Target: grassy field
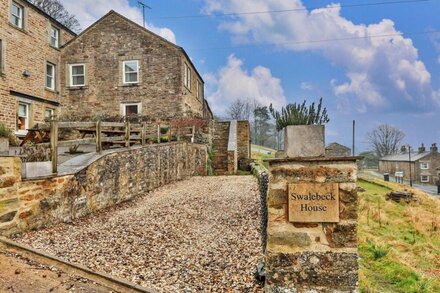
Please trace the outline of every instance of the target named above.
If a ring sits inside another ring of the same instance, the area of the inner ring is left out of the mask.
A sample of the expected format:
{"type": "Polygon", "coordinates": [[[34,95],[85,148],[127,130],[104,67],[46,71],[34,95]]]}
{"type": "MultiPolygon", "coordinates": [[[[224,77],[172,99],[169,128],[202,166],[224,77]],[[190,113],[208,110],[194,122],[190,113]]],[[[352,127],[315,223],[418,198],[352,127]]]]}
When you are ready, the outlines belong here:
{"type": "Polygon", "coordinates": [[[252,145],[252,147],[257,148],[264,150],[270,151],[272,153],[270,154],[265,154],[258,152],[252,151],[251,156],[251,158],[256,160],[257,163],[266,167],[267,168],[268,168],[268,164],[267,162],[263,162],[263,158],[264,159],[274,158],[275,156],[276,150],[265,147],[258,145],[252,145]]]}
{"type": "Polygon", "coordinates": [[[404,293],[417,292],[440,292],[440,200],[429,197],[421,192],[415,191],[418,202],[409,204],[390,201],[385,201],[385,195],[393,189],[402,189],[398,185],[377,180],[369,181],[360,180],[358,184],[367,191],[359,193],[359,223],[358,230],[360,261],[360,292],[400,292],[404,293]]]}

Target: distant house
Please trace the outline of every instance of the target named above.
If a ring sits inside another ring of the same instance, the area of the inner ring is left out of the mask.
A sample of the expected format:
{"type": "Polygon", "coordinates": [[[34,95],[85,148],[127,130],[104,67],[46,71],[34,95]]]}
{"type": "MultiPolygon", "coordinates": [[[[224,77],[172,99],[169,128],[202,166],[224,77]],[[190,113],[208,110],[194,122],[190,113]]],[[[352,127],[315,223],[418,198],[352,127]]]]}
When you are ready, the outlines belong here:
{"type": "Polygon", "coordinates": [[[325,151],[326,156],[331,157],[344,157],[351,156],[351,149],[345,146],[335,142],[332,143],[326,146],[325,151]]]}
{"type": "Polygon", "coordinates": [[[437,184],[440,177],[440,154],[437,146],[434,142],[428,152],[423,144],[419,147],[417,152],[413,152],[409,153],[405,146],[401,148],[401,153],[384,157],[379,160],[379,172],[384,173],[389,173],[393,175],[397,172],[403,172],[404,178],[409,180],[410,176],[410,165],[411,167],[411,178],[416,182],[432,184],[437,184]]]}

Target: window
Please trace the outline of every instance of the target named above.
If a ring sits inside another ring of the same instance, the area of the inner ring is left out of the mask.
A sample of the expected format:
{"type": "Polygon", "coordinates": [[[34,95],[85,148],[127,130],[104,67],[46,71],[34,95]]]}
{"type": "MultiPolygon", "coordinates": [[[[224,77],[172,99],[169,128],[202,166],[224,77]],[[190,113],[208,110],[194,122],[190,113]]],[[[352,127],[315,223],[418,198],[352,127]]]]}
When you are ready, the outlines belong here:
{"type": "Polygon", "coordinates": [[[10,14],[11,12],[11,23],[16,26],[20,28],[23,28],[23,6],[20,5],[15,2],[12,2],[11,9],[10,14]]]}
{"type": "Polygon", "coordinates": [[[184,85],[189,89],[191,89],[191,71],[189,66],[185,63],[184,64],[184,85]]]}
{"type": "Polygon", "coordinates": [[[422,175],[421,178],[421,182],[425,182],[423,183],[429,182],[429,176],[425,175],[422,175]]]}
{"type": "Polygon", "coordinates": [[[139,81],[138,76],[139,78],[139,62],[136,60],[133,60],[129,61],[124,61],[123,64],[123,83],[126,84],[131,84],[138,83],[139,81]]]}
{"type": "Polygon", "coordinates": [[[48,108],[46,108],[45,111],[45,120],[50,120],[54,114],[54,109],[48,108]]]}
{"type": "Polygon", "coordinates": [[[18,110],[17,127],[18,132],[25,132],[28,128],[29,130],[29,106],[31,105],[24,103],[20,102],[18,106],[18,110]]]}
{"type": "Polygon", "coordinates": [[[201,82],[199,81],[197,81],[197,90],[196,95],[198,100],[203,99],[203,86],[201,82]]]}
{"type": "Polygon", "coordinates": [[[122,116],[128,116],[137,115],[141,114],[141,103],[123,103],[125,104],[121,104],[121,112],[122,116]]]}
{"type": "Polygon", "coordinates": [[[85,86],[85,65],[83,64],[71,64],[70,67],[70,86],[85,86]]]}
{"type": "Polygon", "coordinates": [[[47,63],[46,66],[46,88],[53,90],[55,90],[55,69],[55,65],[51,64],[52,63],[47,63]]]}
{"type": "Polygon", "coordinates": [[[428,162],[421,162],[420,164],[420,168],[425,170],[428,169],[429,169],[429,165],[428,162]]]}
{"type": "Polygon", "coordinates": [[[59,43],[60,30],[55,27],[51,26],[50,31],[50,45],[56,48],[60,48],[59,47],[60,41],[59,43]]]}

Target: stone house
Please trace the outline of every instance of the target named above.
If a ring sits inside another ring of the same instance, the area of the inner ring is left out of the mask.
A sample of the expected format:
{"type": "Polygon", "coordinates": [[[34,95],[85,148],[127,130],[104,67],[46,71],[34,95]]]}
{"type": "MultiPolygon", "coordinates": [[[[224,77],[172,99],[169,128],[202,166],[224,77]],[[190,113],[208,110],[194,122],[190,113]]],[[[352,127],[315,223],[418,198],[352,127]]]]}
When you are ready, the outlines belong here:
{"type": "Polygon", "coordinates": [[[60,93],[60,83],[61,47],[77,35],[38,8],[24,0],[1,0],[0,6],[0,122],[16,132],[17,136],[24,135],[27,129],[31,127],[36,123],[43,122],[45,118],[55,113],[59,105],[60,93]]]}
{"type": "Polygon", "coordinates": [[[332,143],[331,143],[325,147],[325,155],[329,157],[347,157],[351,156],[351,149],[341,144],[334,142],[332,143]]]}
{"type": "Polygon", "coordinates": [[[112,10],[64,46],[61,52],[62,59],[61,74],[61,116],[78,118],[94,116],[126,116],[132,114],[142,115],[148,118],[168,120],[174,117],[188,116],[212,119],[212,113],[204,97],[204,81],[186,53],[184,49],[151,32],[119,14],[112,10]]]}
{"type": "Polygon", "coordinates": [[[404,178],[409,180],[410,176],[410,165],[411,167],[411,177],[413,181],[422,183],[433,184],[438,184],[440,177],[440,154],[437,146],[434,142],[428,152],[423,144],[419,147],[417,152],[413,152],[409,153],[405,146],[401,148],[401,153],[384,157],[379,160],[379,172],[384,173],[389,173],[393,175],[397,172],[403,172],[404,178]]]}
{"type": "Polygon", "coordinates": [[[138,114],[154,119],[169,119],[175,117],[189,116],[212,119],[213,115],[204,96],[204,82],[184,49],[158,36],[115,12],[111,11],[84,31],[78,36],[35,6],[24,0],[1,0],[0,5],[0,121],[20,136],[24,136],[29,128],[55,114],[65,119],[90,118],[98,116],[125,116],[131,114],[138,114]]]}

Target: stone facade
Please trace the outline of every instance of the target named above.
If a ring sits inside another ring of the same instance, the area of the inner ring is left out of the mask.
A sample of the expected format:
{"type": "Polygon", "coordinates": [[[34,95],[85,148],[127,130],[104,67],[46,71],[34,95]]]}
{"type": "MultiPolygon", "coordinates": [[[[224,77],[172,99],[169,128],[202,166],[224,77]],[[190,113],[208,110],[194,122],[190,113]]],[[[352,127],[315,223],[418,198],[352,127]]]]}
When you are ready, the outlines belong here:
{"type": "Polygon", "coordinates": [[[205,105],[204,94],[204,82],[183,49],[154,34],[115,12],[111,11],[65,46],[62,51],[61,83],[62,93],[61,102],[62,106],[61,117],[69,117],[124,116],[126,105],[136,105],[138,114],[154,119],[168,120],[176,117],[189,116],[212,119],[212,114],[205,105]],[[71,64],[85,64],[85,79],[84,86],[72,86],[70,78],[70,68],[71,64]],[[123,61],[138,61],[138,81],[134,83],[124,83],[123,61]],[[191,76],[189,84],[185,81],[187,76],[191,76]]]}
{"type": "Polygon", "coordinates": [[[26,127],[32,127],[34,123],[44,122],[46,109],[56,110],[59,103],[60,80],[59,73],[61,62],[61,56],[60,49],[53,47],[50,43],[49,32],[52,27],[56,27],[60,33],[60,47],[73,38],[75,34],[28,2],[19,0],[0,1],[0,37],[2,54],[0,70],[0,122],[15,131],[19,131],[18,115],[18,102],[28,105],[28,122],[26,127]],[[23,7],[23,24],[22,28],[15,26],[10,20],[10,8],[13,2],[23,7]],[[54,89],[47,89],[46,84],[46,66],[48,62],[55,66],[55,76],[54,89]]]}
{"type": "Polygon", "coordinates": [[[416,182],[435,185],[440,183],[440,154],[436,145],[434,143],[428,152],[423,145],[420,147],[418,152],[411,152],[411,162],[409,162],[409,153],[406,151],[402,153],[385,157],[379,160],[379,172],[384,173],[388,173],[394,177],[395,172],[403,172],[404,179],[409,180],[410,178],[410,165],[411,167],[411,179],[416,182]]]}
{"type": "Polygon", "coordinates": [[[195,175],[206,175],[207,165],[207,147],[203,145],[190,144],[182,142],[138,147],[109,153],[75,174],[36,180],[22,181],[21,176],[21,160],[16,157],[0,157],[0,234],[9,235],[62,222],[67,222],[77,218],[147,193],[160,186],[195,175]]]}
{"type": "Polygon", "coordinates": [[[356,292],[358,284],[358,261],[356,227],[357,219],[357,192],[356,187],[357,171],[356,158],[336,158],[316,157],[314,158],[285,158],[271,160],[269,170],[269,187],[267,199],[268,217],[266,261],[266,292],[356,292]],[[294,183],[337,183],[339,191],[339,222],[333,223],[294,223],[289,221],[288,200],[288,185],[294,183]]]}

